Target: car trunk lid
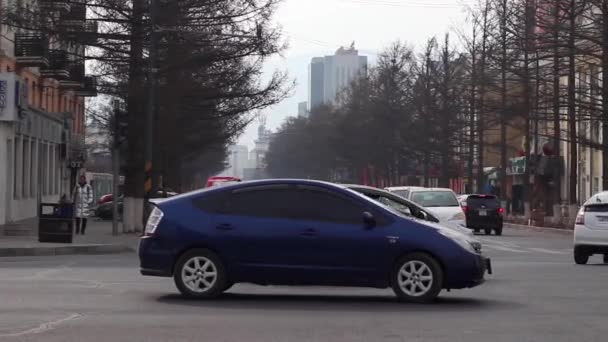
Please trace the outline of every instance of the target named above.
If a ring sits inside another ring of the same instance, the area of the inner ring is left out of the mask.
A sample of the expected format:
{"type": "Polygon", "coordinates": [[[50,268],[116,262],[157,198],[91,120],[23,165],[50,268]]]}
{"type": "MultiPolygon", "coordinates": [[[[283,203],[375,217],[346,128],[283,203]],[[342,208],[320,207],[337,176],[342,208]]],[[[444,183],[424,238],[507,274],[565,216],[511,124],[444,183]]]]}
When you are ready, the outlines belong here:
{"type": "Polygon", "coordinates": [[[608,230],[608,204],[587,204],[584,209],[584,218],[585,226],[591,229],[604,230],[608,230]]]}

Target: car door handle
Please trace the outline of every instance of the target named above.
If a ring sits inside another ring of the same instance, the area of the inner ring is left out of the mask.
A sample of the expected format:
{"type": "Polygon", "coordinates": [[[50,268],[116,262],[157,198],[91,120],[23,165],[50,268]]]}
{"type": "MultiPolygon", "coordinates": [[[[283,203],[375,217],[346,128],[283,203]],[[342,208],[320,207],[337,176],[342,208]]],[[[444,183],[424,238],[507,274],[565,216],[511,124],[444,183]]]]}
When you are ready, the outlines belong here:
{"type": "Polygon", "coordinates": [[[220,224],[216,226],[216,229],[225,231],[229,231],[234,229],[234,227],[230,224],[220,224]]]}
{"type": "Polygon", "coordinates": [[[307,229],[303,231],[300,235],[306,237],[315,237],[319,235],[318,231],[314,229],[307,229]]]}

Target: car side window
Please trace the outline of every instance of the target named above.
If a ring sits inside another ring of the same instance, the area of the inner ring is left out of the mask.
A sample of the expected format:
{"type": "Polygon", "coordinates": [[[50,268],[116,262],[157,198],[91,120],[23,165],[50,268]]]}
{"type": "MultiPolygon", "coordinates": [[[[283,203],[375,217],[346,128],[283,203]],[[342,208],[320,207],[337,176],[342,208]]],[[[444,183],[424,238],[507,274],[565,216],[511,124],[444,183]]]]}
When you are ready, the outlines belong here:
{"type": "Polygon", "coordinates": [[[238,191],[230,194],[226,197],[221,206],[220,213],[224,214],[241,216],[273,218],[286,218],[290,216],[289,210],[291,205],[291,201],[290,191],[286,189],[258,189],[254,190],[238,191]]]}
{"type": "Polygon", "coordinates": [[[355,224],[362,223],[362,217],[364,210],[363,206],[348,198],[322,190],[317,190],[313,188],[303,188],[296,191],[292,208],[294,217],[299,219],[329,222],[347,224],[355,224]]]}
{"type": "Polygon", "coordinates": [[[192,203],[199,209],[204,212],[209,213],[215,213],[219,212],[223,203],[223,199],[225,195],[224,193],[207,193],[200,197],[193,199],[192,203]]]}

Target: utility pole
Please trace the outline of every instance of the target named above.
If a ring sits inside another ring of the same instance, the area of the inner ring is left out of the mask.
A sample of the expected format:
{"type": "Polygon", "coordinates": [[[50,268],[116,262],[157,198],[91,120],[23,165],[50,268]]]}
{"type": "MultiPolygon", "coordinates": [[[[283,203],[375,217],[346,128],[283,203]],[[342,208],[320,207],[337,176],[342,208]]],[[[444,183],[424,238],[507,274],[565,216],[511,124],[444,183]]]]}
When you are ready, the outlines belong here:
{"type": "Polygon", "coordinates": [[[112,210],[113,214],[112,225],[112,235],[117,236],[118,232],[119,213],[118,210],[119,191],[120,173],[120,158],[119,154],[120,148],[120,139],[121,135],[120,128],[120,103],[118,100],[114,100],[113,104],[114,110],[112,119],[113,129],[112,154],[113,191],[113,199],[112,210]]]}
{"type": "Polygon", "coordinates": [[[154,122],[156,103],[157,68],[156,64],[157,46],[157,0],[149,0],[150,24],[150,34],[148,76],[148,98],[145,131],[145,158],[144,171],[145,175],[144,188],[145,193],[144,210],[144,218],[143,216],[144,226],[147,219],[149,202],[152,194],[153,180],[153,164],[154,152],[153,148],[154,132],[154,122]]]}

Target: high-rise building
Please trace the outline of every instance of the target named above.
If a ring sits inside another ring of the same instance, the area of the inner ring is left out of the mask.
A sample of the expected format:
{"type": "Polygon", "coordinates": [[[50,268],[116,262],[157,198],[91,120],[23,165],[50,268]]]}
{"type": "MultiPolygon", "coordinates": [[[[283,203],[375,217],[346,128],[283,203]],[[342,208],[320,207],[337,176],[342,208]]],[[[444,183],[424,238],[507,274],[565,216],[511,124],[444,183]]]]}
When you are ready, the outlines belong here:
{"type": "Polygon", "coordinates": [[[313,58],[309,67],[309,90],[308,111],[310,111],[316,107],[320,106],[325,102],[324,95],[324,58],[320,57],[313,58]]]}
{"type": "Polygon", "coordinates": [[[322,104],[327,104],[336,105],[340,103],[340,97],[344,90],[358,77],[367,73],[367,66],[368,60],[366,56],[360,56],[353,43],[349,48],[340,47],[333,56],[317,57],[313,58],[309,67],[309,111],[322,104]]]}
{"type": "Polygon", "coordinates": [[[298,116],[301,117],[308,117],[309,113],[308,108],[308,102],[300,102],[298,105],[298,116]]]}

